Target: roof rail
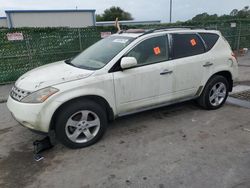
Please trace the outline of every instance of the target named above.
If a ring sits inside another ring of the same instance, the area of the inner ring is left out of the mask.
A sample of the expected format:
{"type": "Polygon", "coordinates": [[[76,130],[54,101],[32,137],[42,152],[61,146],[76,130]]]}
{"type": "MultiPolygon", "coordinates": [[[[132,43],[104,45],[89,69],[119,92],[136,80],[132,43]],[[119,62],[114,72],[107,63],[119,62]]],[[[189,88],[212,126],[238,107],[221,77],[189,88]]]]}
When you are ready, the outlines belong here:
{"type": "Polygon", "coordinates": [[[146,35],[151,33],[163,31],[167,31],[177,29],[175,30],[180,29],[178,30],[187,29],[191,29],[189,30],[198,29],[202,29],[207,30],[210,28],[204,28],[189,26],[170,26],[172,27],[167,27],[159,28],[151,29],[143,33],[143,35],[146,35]]]}
{"type": "Polygon", "coordinates": [[[148,30],[142,29],[129,29],[127,30],[121,30],[117,32],[118,34],[129,33],[139,33],[143,34],[148,30]]]}

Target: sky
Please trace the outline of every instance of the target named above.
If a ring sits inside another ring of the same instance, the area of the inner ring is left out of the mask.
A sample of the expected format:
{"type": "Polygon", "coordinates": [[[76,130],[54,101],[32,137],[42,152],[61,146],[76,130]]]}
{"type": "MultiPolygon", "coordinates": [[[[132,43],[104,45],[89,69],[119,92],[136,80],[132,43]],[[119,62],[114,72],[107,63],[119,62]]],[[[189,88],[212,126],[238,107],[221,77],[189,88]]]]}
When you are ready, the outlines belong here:
{"type": "MultiPolygon", "coordinates": [[[[118,6],[127,11],[131,13],[134,19],[138,21],[153,20],[160,20],[163,22],[169,22],[169,0],[155,0],[151,1],[147,0],[0,0],[0,16],[5,16],[5,10],[31,10],[50,9],[76,9],[76,7],[79,9],[95,9],[97,14],[101,13],[107,8],[114,6],[118,6]]],[[[173,0],[173,21],[184,21],[190,19],[196,15],[200,13],[206,12],[210,14],[216,14],[220,15],[224,14],[228,14],[234,9],[241,9],[245,6],[250,5],[250,0],[173,0]]]]}

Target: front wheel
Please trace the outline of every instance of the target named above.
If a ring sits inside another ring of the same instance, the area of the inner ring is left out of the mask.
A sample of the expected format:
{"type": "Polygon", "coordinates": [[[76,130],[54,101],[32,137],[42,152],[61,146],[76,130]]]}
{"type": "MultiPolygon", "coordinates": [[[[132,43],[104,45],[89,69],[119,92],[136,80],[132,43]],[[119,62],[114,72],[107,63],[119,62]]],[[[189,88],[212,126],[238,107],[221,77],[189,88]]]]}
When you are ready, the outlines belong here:
{"type": "Polygon", "coordinates": [[[222,76],[218,75],[215,75],[209,80],[202,93],[198,100],[199,105],[206,109],[210,110],[214,110],[219,108],[223,106],[228,96],[229,90],[229,84],[226,78],[222,76]]]}
{"type": "Polygon", "coordinates": [[[66,146],[70,148],[81,148],[89,146],[97,142],[103,135],[106,129],[107,123],[107,117],[104,109],[98,104],[92,101],[88,100],[82,100],[78,101],[75,101],[71,103],[66,105],[60,112],[57,117],[56,124],[56,136],[59,141],[66,146]]]}

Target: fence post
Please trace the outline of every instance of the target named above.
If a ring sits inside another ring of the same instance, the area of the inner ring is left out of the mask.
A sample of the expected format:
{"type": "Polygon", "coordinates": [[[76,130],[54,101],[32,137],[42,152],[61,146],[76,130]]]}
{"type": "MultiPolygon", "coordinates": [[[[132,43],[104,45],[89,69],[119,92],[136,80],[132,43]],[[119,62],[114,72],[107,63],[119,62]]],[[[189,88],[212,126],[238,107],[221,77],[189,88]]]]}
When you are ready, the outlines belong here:
{"type": "Polygon", "coordinates": [[[26,35],[25,39],[26,47],[28,51],[29,63],[29,68],[31,66],[32,62],[31,48],[30,45],[29,41],[29,37],[26,33],[25,35],[26,35]]]}
{"type": "Polygon", "coordinates": [[[241,21],[240,23],[238,36],[237,47],[237,52],[239,53],[240,48],[240,44],[241,32],[241,21]]]}
{"type": "Polygon", "coordinates": [[[82,45],[81,35],[80,28],[78,28],[78,32],[79,40],[80,51],[82,51],[83,50],[82,45]]]}

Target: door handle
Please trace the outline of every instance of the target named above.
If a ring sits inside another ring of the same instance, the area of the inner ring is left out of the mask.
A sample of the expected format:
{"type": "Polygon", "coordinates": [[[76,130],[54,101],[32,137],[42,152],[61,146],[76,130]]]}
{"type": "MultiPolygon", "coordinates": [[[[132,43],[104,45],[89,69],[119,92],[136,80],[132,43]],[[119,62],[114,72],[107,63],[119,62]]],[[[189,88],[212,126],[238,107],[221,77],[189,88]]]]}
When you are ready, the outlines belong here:
{"type": "Polygon", "coordinates": [[[170,70],[164,70],[164,71],[159,74],[161,75],[172,74],[174,72],[170,70]]]}
{"type": "Polygon", "coordinates": [[[209,67],[213,65],[214,64],[210,62],[206,62],[203,66],[204,67],[209,67]]]}

